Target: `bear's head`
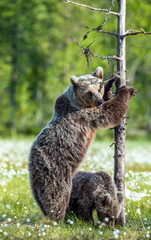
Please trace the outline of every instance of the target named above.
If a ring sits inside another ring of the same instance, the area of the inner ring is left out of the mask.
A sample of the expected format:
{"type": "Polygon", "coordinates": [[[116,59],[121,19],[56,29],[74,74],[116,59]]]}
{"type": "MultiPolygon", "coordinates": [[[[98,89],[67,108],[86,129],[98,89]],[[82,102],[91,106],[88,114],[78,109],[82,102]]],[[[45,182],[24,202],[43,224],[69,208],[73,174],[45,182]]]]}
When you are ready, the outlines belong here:
{"type": "Polygon", "coordinates": [[[95,107],[100,106],[103,102],[104,87],[103,82],[103,71],[102,67],[97,67],[95,71],[93,73],[86,75],[85,75],[78,77],[72,76],[70,79],[72,86],[73,91],[72,91],[74,96],[73,96],[75,101],[78,105],[78,106],[86,108],[89,107],[95,107]]]}
{"type": "Polygon", "coordinates": [[[95,206],[98,216],[100,220],[101,221],[105,221],[109,223],[109,225],[113,227],[116,219],[118,219],[119,216],[121,211],[121,204],[124,198],[124,196],[122,192],[120,191],[116,192],[115,192],[114,196],[112,196],[108,193],[106,193],[102,194],[102,192],[98,193],[100,192],[95,193],[95,206]]]}

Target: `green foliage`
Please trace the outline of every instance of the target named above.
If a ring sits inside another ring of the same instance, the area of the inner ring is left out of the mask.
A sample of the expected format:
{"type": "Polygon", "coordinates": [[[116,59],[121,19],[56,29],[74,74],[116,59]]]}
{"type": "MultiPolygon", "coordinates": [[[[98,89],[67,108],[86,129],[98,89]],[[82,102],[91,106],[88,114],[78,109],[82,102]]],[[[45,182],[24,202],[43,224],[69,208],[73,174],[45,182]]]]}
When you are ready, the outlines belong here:
{"type": "MultiPolygon", "coordinates": [[[[91,46],[91,51],[101,56],[112,55],[116,54],[116,40],[114,36],[102,34],[95,32],[90,33],[87,39],[83,41],[83,37],[89,29],[84,27],[94,28],[98,26],[104,21],[105,13],[94,11],[84,8],[68,4],[63,1],[57,0],[31,0],[29,1],[17,0],[0,1],[1,16],[0,21],[0,80],[1,84],[0,93],[1,98],[0,105],[1,112],[0,125],[0,133],[4,135],[9,135],[14,132],[25,134],[35,134],[52,118],[54,102],[56,98],[69,85],[69,79],[71,75],[81,75],[92,71],[99,65],[103,66],[105,74],[103,78],[108,79],[116,69],[116,62],[92,58],[90,62],[90,68],[88,69],[85,56],[81,56],[81,51],[78,46],[74,43],[73,39],[75,36],[84,47],[95,41],[91,46]]],[[[128,134],[135,134],[142,131],[149,135],[151,132],[151,124],[150,120],[151,114],[151,98],[150,94],[151,79],[150,66],[151,52],[150,43],[151,35],[140,35],[127,37],[127,78],[139,91],[136,97],[132,100],[129,114],[131,118],[128,122],[128,134]]],[[[151,15],[151,7],[148,0],[141,2],[132,1],[127,0],[127,29],[138,29],[142,28],[147,31],[151,31],[150,27],[151,15]]],[[[117,21],[115,16],[109,15],[108,19],[102,30],[116,32],[116,27],[117,21]]],[[[100,8],[109,8],[111,1],[102,1],[100,6],[97,0],[93,1],[81,1],[82,3],[90,5],[100,8]]],[[[117,11],[116,0],[112,10],[117,11]]]]}

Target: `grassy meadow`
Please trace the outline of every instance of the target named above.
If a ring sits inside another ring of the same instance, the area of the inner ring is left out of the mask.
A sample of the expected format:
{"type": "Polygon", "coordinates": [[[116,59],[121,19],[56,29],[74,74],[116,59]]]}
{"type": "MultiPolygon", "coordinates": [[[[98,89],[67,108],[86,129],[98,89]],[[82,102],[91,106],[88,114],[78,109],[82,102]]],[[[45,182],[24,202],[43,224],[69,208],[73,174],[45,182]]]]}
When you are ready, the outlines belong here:
{"type": "MultiPolygon", "coordinates": [[[[27,165],[29,150],[33,140],[0,140],[0,239],[4,240],[7,239],[35,239],[39,240],[50,239],[82,240],[117,239],[151,239],[151,163],[150,159],[151,153],[151,146],[149,142],[145,140],[139,140],[127,141],[126,156],[126,214],[127,224],[124,228],[117,226],[110,229],[106,223],[99,223],[95,217],[95,226],[85,223],[75,218],[69,219],[68,223],[63,225],[60,224],[43,217],[32,196],[29,184],[27,165]]],[[[104,170],[113,175],[113,156],[114,146],[110,147],[113,141],[109,140],[99,142],[94,142],[85,160],[81,165],[80,169],[92,171],[104,170]]]]}

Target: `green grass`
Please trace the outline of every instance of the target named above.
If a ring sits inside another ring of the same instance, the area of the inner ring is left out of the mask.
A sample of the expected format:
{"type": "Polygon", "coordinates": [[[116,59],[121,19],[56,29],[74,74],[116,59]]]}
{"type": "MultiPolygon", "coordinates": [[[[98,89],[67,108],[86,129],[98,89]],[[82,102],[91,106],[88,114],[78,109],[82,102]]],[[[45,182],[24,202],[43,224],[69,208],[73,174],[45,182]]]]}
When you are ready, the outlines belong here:
{"type": "MultiPolygon", "coordinates": [[[[110,229],[106,223],[98,223],[95,213],[95,225],[85,223],[76,218],[71,218],[67,224],[59,224],[44,217],[35,203],[30,190],[28,177],[27,164],[28,155],[31,141],[6,141],[0,141],[0,239],[35,239],[39,240],[50,239],[84,240],[115,239],[151,239],[151,164],[149,164],[151,152],[150,145],[148,142],[133,141],[132,144],[129,140],[127,143],[126,178],[126,216],[127,224],[124,228],[119,226],[110,229]],[[143,158],[140,156],[146,156],[143,158]]],[[[113,148],[109,147],[112,142],[109,141],[101,143],[94,143],[80,169],[95,171],[102,169],[112,174],[113,170],[113,148]]]]}

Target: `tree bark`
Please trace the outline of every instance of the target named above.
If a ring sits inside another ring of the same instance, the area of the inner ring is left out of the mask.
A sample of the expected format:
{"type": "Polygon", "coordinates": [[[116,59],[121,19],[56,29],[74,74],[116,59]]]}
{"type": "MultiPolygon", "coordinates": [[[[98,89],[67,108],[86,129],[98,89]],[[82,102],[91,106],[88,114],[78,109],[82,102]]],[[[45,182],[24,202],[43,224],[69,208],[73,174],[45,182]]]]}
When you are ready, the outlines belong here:
{"type": "MultiPolygon", "coordinates": [[[[123,192],[125,196],[125,145],[126,131],[126,122],[124,119],[119,125],[119,126],[115,128],[115,143],[114,164],[114,179],[118,190],[123,192]]],[[[125,29],[126,9],[126,0],[117,0],[118,4],[118,10],[119,14],[118,18],[117,39],[117,56],[121,59],[117,61],[117,71],[120,76],[121,77],[117,79],[116,84],[116,92],[118,92],[119,87],[126,85],[126,70],[125,45],[125,37],[123,37],[125,33],[125,29]]],[[[124,198],[122,205],[122,209],[118,222],[122,225],[126,224],[125,213],[125,197],[124,198]]]]}

